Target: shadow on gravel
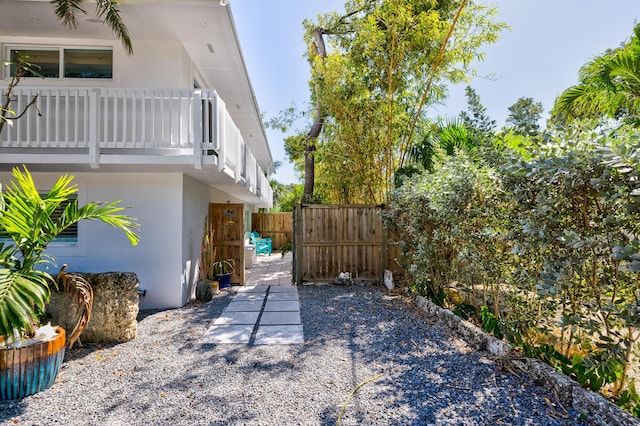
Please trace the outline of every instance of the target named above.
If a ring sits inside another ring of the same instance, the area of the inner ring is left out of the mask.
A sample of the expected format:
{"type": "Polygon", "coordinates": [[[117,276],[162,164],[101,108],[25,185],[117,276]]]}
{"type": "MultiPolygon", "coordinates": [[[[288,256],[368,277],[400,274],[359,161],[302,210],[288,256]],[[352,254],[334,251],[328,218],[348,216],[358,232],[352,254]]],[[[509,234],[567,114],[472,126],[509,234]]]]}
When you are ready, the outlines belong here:
{"type": "Polygon", "coordinates": [[[0,403],[0,420],[7,423],[20,416],[19,424],[144,424],[201,425],[280,424],[334,425],[344,405],[342,425],[473,425],[496,424],[539,425],[580,425],[576,413],[569,411],[568,418],[548,394],[525,377],[518,377],[499,371],[488,355],[474,350],[445,327],[427,318],[403,299],[391,297],[377,287],[302,286],[299,291],[305,343],[301,345],[269,345],[261,346],[200,344],[199,339],[231,300],[232,294],[222,294],[205,304],[141,315],[138,338],[125,344],[83,348],[71,352],[60,380],[49,390],[20,402],[0,403]],[[73,404],[73,409],[54,412],[56,417],[40,418],[38,408],[73,404]],[[353,399],[344,404],[353,391],[353,399]]]}
{"type": "Polygon", "coordinates": [[[326,286],[318,288],[300,287],[301,312],[306,342],[299,350],[296,356],[302,359],[333,358],[333,367],[340,372],[336,386],[338,405],[324,407],[322,424],[335,424],[344,402],[357,387],[361,386],[346,407],[343,422],[351,424],[375,424],[375,415],[384,415],[381,424],[488,424],[506,421],[521,424],[532,422],[537,425],[580,424],[578,413],[565,411],[547,392],[525,377],[519,377],[500,371],[486,353],[475,351],[447,328],[434,322],[403,298],[387,296],[380,288],[326,286]],[[318,305],[324,305],[323,313],[318,311],[318,305]]]}
{"type": "MultiPolygon", "coordinates": [[[[265,346],[229,345],[201,345],[198,339],[229,302],[231,297],[223,296],[201,306],[152,315],[145,320],[154,321],[161,335],[179,345],[175,353],[182,361],[179,374],[166,381],[158,391],[162,395],[181,395],[162,421],[207,422],[214,418],[216,424],[242,424],[262,421],[280,410],[294,416],[301,412],[303,424],[334,425],[344,405],[342,424],[487,424],[498,423],[549,425],[580,425],[577,413],[565,410],[542,389],[525,377],[518,377],[499,370],[487,354],[475,351],[447,328],[432,321],[402,298],[388,296],[380,288],[362,287],[323,286],[299,288],[302,320],[306,343],[302,345],[265,346]],[[175,327],[175,315],[186,317],[179,328],[162,330],[163,317],[175,327]],[[354,397],[344,406],[352,391],[354,397]]],[[[150,380],[137,383],[140,392],[157,385],[150,380]]],[[[156,403],[151,401],[140,410],[153,410],[156,403]]],[[[112,410],[127,402],[125,398],[113,403],[112,410]]],[[[172,406],[166,399],[163,406],[172,406]]]]}

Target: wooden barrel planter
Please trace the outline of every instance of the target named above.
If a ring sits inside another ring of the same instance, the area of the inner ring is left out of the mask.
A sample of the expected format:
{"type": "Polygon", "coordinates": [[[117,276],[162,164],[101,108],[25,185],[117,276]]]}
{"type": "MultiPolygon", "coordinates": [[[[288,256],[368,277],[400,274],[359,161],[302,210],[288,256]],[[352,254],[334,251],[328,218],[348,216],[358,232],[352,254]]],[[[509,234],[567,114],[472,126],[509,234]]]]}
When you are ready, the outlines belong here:
{"type": "Polygon", "coordinates": [[[52,386],[61,367],[64,357],[66,336],[63,328],[56,327],[57,336],[50,340],[23,347],[12,349],[0,349],[0,400],[20,399],[44,390],[52,386]]]}

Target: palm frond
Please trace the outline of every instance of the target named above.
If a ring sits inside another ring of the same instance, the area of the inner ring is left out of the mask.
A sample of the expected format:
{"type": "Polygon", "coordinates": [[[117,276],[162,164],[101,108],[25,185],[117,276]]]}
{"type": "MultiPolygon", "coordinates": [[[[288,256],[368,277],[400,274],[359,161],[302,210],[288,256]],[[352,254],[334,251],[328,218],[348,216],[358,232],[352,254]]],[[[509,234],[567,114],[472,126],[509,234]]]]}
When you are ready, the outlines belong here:
{"type": "Polygon", "coordinates": [[[116,214],[126,208],[118,206],[121,201],[117,201],[109,203],[89,203],[81,207],[74,214],[74,203],[70,203],[67,207],[61,219],[70,219],[75,222],[86,219],[89,220],[99,220],[112,227],[122,230],[133,246],[137,245],[140,236],[134,231],[140,229],[140,225],[136,221],[136,219],[131,216],[116,214]],[[72,215],[67,218],[67,210],[72,215]]]}
{"type": "Polygon", "coordinates": [[[78,14],[86,14],[85,10],[81,6],[82,0],[53,0],[51,2],[54,7],[54,13],[58,19],[62,21],[63,24],[71,28],[77,28],[78,22],[78,14]]]}
{"type": "Polygon", "coordinates": [[[77,321],[72,331],[68,333],[66,345],[70,350],[77,339],[78,341],[80,336],[85,329],[90,319],[94,299],[93,290],[90,284],[81,276],[77,274],[71,274],[66,272],[67,266],[65,263],[55,279],[63,291],[70,294],[72,300],[77,306],[77,321]]]}
{"type": "Polygon", "coordinates": [[[417,143],[410,145],[408,152],[408,158],[412,161],[422,165],[426,170],[431,171],[433,170],[433,162],[435,154],[435,150],[432,131],[428,131],[417,143]]]}
{"type": "Polygon", "coordinates": [[[615,83],[617,89],[630,92],[636,96],[640,96],[640,59],[635,52],[622,52],[613,59],[612,58],[610,74],[615,83]]]}
{"type": "Polygon", "coordinates": [[[6,268],[0,268],[0,336],[12,336],[14,327],[24,330],[30,330],[32,327],[32,320],[36,317],[35,306],[44,311],[45,303],[49,300],[50,293],[46,282],[52,278],[44,272],[32,270],[27,272],[14,270],[6,268]]]}
{"type": "Polygon", "coordinates": [[[439,145],[449,156],[453,156],[458,151],[462,149],[473,150],[475,143],[471,133],[463,122],[457,119],[450,119],[445,121],[438,126],[437,140],[439,145]]]}
{"type": "Polygon", "coordinates": [[[96,0],[96,15],[100,18],[104,18],[106,23],[121,41],[128,55],[133,55],[133,48],[129,34],[120,14],[118,7],[119,2],[112,0],[96,0]]]}

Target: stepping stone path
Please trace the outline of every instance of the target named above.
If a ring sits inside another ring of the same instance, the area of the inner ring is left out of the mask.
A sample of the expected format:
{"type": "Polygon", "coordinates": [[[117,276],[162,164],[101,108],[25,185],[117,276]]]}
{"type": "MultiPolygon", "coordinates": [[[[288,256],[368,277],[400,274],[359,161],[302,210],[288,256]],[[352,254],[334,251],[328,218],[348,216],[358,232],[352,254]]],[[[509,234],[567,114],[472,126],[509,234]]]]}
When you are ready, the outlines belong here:
{"type": "Polygon", "coordinates": [[[300,306],[297,287],[291,285],[291,276],[289,272],[291,261],[290,255],[283,257],[275,254],[270,257],[260,257],[258,265],[247,271],[247,285],[240,287],[230,303],[203,336],[200,342],[204,344],[225,344],[223,343],[257,345],[276,344],[300,344],[304,343],[303,331],[300,313],[300,306]]]}

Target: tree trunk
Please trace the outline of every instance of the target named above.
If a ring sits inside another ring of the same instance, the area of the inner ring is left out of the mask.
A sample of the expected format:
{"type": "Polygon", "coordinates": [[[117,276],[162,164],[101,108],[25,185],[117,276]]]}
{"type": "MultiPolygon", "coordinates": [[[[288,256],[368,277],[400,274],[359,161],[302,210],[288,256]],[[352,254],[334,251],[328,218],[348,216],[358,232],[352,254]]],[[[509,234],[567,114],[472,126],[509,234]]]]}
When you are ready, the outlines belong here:
{"type": "MultiPolygon", "coordinates": [[[[317,148],[317,139],[321,132],[326,115],[321,101],[318,96],[320,89],[316,86],[316,113],[313,125],[306,136],[306,144],[304,153],[305,175],[305,180],[302,199],[303,203],[312,202],[315,183],[315,152],[317,148]]],[[[326,48],[323,36],[325,31],[321,28],[318,28],[313,31],[315,51],[323,62],[327,55],[326,48]]],[[[310,61],[312,67],[314,62],[310,61]]],[[[320,84],[316,81],[316,85],[320,84]]]]}
{"type": "Polygon", "coordinates": [[[315,183],[315,153],[317,146],[316,141],[321,131],[324,122],[324,118],[319,110],[316,113],[316,117],[313,124],[306,137],[306,145],[304,153],[305,175],[305,180],[303,192],[303,197],[302,201],[306,203],[311,202],[315,183]]]}

